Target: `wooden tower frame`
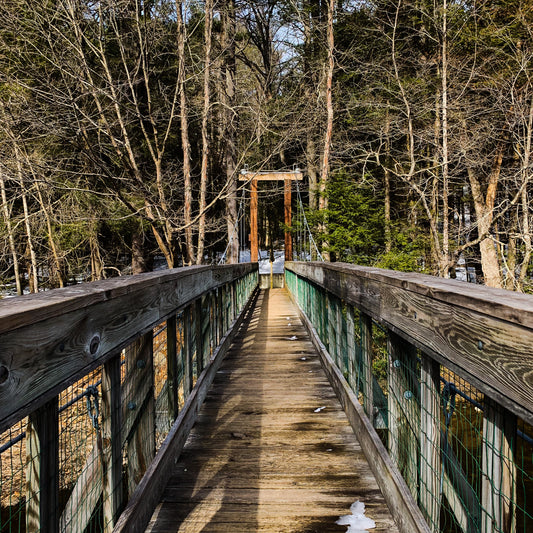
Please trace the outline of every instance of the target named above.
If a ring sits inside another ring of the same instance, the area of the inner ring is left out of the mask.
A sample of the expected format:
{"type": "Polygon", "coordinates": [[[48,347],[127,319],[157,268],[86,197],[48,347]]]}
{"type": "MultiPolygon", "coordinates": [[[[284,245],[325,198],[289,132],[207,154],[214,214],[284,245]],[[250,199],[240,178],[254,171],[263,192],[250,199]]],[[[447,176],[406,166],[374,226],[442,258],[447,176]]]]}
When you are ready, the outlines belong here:
{"type": "MultiPolygon", "coordinates": [[[[258,202],[257,181],[284,181],[284,222],[287,229],[292,223],[291,209],[292,195],[292,186],[291,182],[296,180],[301,181],[303,178],[303,172],[298,169],[294,171],[263,171],[259,172],[241,171],[239,181],[249,181],[251,186],[250,203],[250,224],[251,262],[257,262],[259,249],[258,244],[258,202]]],[[[286,229],[285,234],[285,260],[292,260],[293,251],[292,244],[292,234],[286,229]]]]}

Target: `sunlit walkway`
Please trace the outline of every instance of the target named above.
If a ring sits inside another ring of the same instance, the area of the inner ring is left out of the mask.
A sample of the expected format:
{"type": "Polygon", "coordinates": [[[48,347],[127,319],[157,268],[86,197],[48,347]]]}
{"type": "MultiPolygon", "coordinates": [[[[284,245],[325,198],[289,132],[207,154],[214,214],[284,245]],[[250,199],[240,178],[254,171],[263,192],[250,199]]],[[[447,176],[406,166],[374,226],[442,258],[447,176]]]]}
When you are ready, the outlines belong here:
{"type": "Polygon", "coordinates": [[[358,499],[366,504],[366,515],[377,523],[373,532],[397,532],[387,506],[345,415],[321,368],[318,356],[285,289],[262,291],[250,321],[245,321],[216,378],[183,453],[170,476],[166,490],[147,530],[151,532],[296,532],[300,533],[346,531],[346,526],[334,525],[339,516],[349,514],[350,505],[358,499]]]}

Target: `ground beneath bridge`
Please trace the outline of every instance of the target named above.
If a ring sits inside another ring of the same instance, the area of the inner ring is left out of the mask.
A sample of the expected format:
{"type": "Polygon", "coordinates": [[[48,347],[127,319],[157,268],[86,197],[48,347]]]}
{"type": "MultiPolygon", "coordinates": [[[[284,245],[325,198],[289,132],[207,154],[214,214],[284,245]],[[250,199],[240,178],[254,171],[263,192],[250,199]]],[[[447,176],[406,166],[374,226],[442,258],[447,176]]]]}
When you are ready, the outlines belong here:
{"type": "Polygon", "coordinates": [[[199,532],[225,533],[266,532],[279,533],[346,532],[346,526],[334,525],[339,516],[350,513],[350,505],[358,499],[366,504],[366,515],[377,523],[370,533],[398,531],[349,423],[323,372],[316,352],[285,289],[262,291],[250,320],[245,322],[219,371],[183,453],[170,476],[165,492],[147,530],[152,533],[199,532]]]}

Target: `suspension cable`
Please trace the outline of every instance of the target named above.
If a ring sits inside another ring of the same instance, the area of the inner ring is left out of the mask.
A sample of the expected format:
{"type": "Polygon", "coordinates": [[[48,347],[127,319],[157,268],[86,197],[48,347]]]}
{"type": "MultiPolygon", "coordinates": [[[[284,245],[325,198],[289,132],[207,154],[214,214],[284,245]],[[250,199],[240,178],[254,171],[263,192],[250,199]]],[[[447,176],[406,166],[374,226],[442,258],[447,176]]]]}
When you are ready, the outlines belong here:
{"type": "Polygon", "coordinates": [[[308,256],[305,249],[306,233],[308,234],[309,246],[309,256],[311,255],[311,251],[312,247],[313,247],[320,261],[324,262],[324,258],[320,252],[313,236],[309,225],[307,219],[303,205],[299,186],[298,181],[296,181],[298,202],[298,206],[301,211],[302,215],[303,225],[303,253],[304,257],[308,256]]]}

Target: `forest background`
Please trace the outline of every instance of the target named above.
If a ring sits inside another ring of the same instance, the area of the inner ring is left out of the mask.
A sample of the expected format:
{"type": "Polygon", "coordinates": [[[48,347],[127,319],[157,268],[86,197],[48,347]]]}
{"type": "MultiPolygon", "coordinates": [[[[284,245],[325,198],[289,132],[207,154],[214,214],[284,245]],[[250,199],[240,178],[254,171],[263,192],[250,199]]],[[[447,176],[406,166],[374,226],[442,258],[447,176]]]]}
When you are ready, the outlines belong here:
{"type": "MultiPolygon", "coordinates": [[[[532,292],[531,265],[533,247],[530,199],[533,173],[533,2],[529,0],[385,0],[381,1],[305,0],[172,0],[4,0],[0,5],[0,279],[7,284],[14,280],[17,293],[152,269],[154,258],[163,258],[168,267],[218,261],[243,214],[238,205],[249,184],[238,179],[241,170],[304,168],[308,180],[307,213],[323,253],[333,260],[454,277],[458,268],[476,271],[476,280],[490,286],[532,292]]],[[[269,188],[262,188],[261,242],[274,239],[280,207],[269,188]]],[[[228,248],[226,261],[237,262],[243,234],[228,248]]]]}

